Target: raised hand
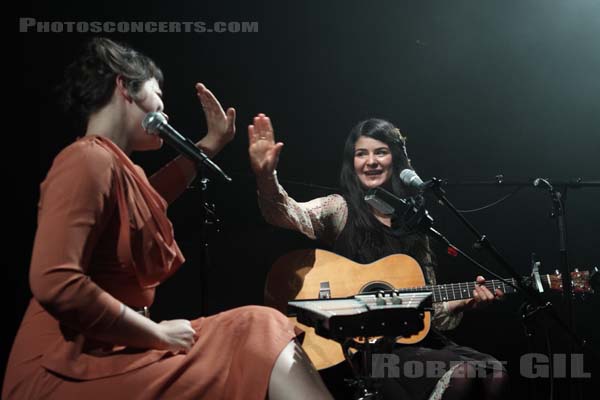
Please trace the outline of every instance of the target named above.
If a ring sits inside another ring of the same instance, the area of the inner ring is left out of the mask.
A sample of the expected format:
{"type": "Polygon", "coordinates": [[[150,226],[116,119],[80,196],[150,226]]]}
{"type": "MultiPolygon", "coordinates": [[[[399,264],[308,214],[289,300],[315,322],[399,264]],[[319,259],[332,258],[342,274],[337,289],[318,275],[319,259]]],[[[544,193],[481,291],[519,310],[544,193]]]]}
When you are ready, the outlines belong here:
{"type": "Polygon", "coordinates": [[[280,152],[283,146],[282,142],[275,143],[273,130],[270,119],[264,114],[258,114],[253,121],[253,125],[248,125],[249,147],[249,156],[252,169],[258,178],[272,176],[277,166],[280,152]]]}
{"type": "Polygon", "coordinates": [[[201,103],[205,116],[208,130],[207,135],[208,139],[217,143],[222,147],[233,139],[235,135],[235,124],[236,112],[234,108],[228,108],[226,114],[217,99],[210,90],[205,87],[202,83],[196,83],[196,87],[197,95],[201,103]]]}

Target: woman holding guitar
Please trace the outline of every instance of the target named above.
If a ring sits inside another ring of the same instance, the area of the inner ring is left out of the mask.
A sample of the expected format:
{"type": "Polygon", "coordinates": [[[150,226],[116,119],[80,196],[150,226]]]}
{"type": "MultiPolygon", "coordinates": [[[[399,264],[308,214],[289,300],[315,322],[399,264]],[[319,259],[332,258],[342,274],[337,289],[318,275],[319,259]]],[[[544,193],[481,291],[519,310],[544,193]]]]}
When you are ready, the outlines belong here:
{"type": "MultiPolygon", "coordinates": [[[[364,200],[365,192],[372,188],[381,187],[402,198],[417,194],[400,182],[400,171],[412,167],[406,151],[405,138],[393,124],[379,119],[371,119],[360,122],[352,129],[345,143],[340,181],[341,193],[299,203],[290,197],[277,181],[276,167],[283,143],[275,141],[270,118],[260,113],[248,128],[250,161],[257,180],[259,204],[264,217],[271,224],[298,231],[312,239],[318,239],[331,246],[334,252],[355,262],[366,264],[396,253],[408,254],[417,260],[423,270],[427,284],[435,285],[434,257],[426,236],[420,233],[403,230],[392,217],[370,207],[364,200]]],[[[501,398],[507,376],[501,364],[491,356],[454,343],[438,331],[456,328],[462,317],[462,312],[485,305],[504,294],[499,289],[492,293],[485,285],[485,279],[478,275],[471,299],[442,302],[435,304],[431,323],[433,328],[424,340],[416,345],[395,347],[394,354],[400,358],[400,365],[409,361],[442,361],[449,367],[443,375],[425,376],[414,378],[403,376],[386,379],[382,390],[385,398],[436,399],[462,399],[476,396],[480,399],[501,398]],[[489,366],[489,371],[476,377],[475,364],[489,366]]]]}

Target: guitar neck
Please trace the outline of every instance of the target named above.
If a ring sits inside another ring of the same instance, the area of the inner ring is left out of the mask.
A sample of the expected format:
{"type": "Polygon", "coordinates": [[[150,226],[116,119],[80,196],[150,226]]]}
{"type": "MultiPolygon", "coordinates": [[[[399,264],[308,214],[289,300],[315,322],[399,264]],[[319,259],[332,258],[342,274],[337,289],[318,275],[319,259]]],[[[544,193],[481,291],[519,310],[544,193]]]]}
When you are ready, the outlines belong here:
{"type": "MultiPolygon", "coordinates": [[[[478,283],[474,282],[463,282],[461,283],[457,283],[437,285],[430,285],[419,287],[405,289],[401,289],[400,292],[432,291],[432,302],[440,302],[473,298],[473,291],[478,283]]],[[[506,294],[517,292],[515,288],[499,280],[490,280],[485,282],[485,285],[493,294],[497,288],[501,290],[506,294]]],[[[506,279],[506,281],[514,285],[516,280],[512,279],[506,279]]]]}
{"type": "MultiPolygon", "coordinates": [[[[427,291],[432,292],[432,303],[472,298],[477,282],[465,282],[461,283],[457,283],[437,285],[430,285],[418,287],[400,289],[400,292],[409,292],[427,291]]],[[[583,294],[594,293],[590,283],[590,272],[574,270],[571,275],[573,293],[578,294],[583,294]]],[[[543,291],[548,290],[562,292],[562,279],[560,273],[553,274],[539,275],[537,280],[538,290],[543,291]]],[[[516,283],[515,278],[505,279],[508,284],[501,280],[490,280],[485,282],[485,285],[493,294],[497,288],[501,290],[506,294],[514,293],[518,290],[515,289],[516,283]]],[[[524,277],[527,282],[532,278],[524,277]]]]}

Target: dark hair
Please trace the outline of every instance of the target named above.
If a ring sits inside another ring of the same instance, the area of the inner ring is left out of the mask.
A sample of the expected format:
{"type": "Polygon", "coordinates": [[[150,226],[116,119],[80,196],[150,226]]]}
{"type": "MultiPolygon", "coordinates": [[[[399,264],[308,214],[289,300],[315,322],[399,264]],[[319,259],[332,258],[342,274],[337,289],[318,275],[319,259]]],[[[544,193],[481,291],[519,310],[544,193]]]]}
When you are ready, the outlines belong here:
{"type": "Polygon", "coordinates": [[[129,92],[134,99],[139,92],[144,83],[150,79],[155,78],[161,86],[163,79],[163,73],[151,59],[139,52],[129,47],[106,38],[93,38],[87,44],[83,53],[78,59],[68,66],[65,72],[64,82],[60,85],[59,89],[62,93],[62,104],[66,112],[74,114],[83,124],[87,123],[90,115],[99,110],[109,102],[113,94],[117,76],[122,76],[129,92]]]}
{"type": "Polygon", "coordinates": [[[348,206],[348,223],[345,229],[345,234],[350,246],[348,249],[356,253],[348,256],[354,257],[364,262],[370,262],[387,255],[401,251],[411,254],[421,262],[431,259],[431,252],[422,234],[417,233],[398,236],[390,229],[381,225],[364,199],[366,191],[361,184],[354,167],[355,144],[361,136],[376,139],[388,145],[392,155],[392,172],[390,180],[385,184],[385,188],[401,198],[409,197],[418,194],[413,190],[403,185],[399,177],[401,170],[408,168],[412,169],[411,163],[406,150],[406,138],[401,134],[400,130],[388,121],[380,119],[369,119],[360,122],[352,129],[345,142],[340,179],[340,188],[348,206]]]}
{"type": "Polygon", "coordinates": [[[355,144],[361,136],[372,138],[380,141],[388,145],[391,151],[392,157],[392,167],[393,169],[391,179],[386,185],[392,192],[400,197],[405,197],[412,194],[400,181],[399,175],[402,170],[408,168],[412,168],[407,155],[405,143],[406,139],[394,125],[387,121],[373,118],[359,122],[351,131],[346,140],[344,149],[340,180],[340,186],[345,198],[358,208],[369,210],[364,201],[365,190],[362,186],[354,168],[354,164],[355,144]]]}

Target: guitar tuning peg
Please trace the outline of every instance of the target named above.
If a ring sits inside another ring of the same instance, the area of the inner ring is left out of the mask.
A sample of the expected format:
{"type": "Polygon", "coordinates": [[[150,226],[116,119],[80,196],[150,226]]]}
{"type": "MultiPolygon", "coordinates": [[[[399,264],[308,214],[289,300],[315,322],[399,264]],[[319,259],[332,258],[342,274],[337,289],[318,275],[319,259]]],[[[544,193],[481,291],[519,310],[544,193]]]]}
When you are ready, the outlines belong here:
{"type": "Polygon", "coordinates": [[[380,306],[384,306],[386,305],[385,294],[384,292],[380,290],[376,295],[376,305],[380,306]]]}
{"type": "Polygon", "coordinates": [[[396,295],[392,299],[392,304],[393,304],[397,305],[402,304],[402,300],[401,297],[400,297],[396,295]]]}

